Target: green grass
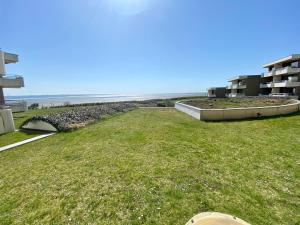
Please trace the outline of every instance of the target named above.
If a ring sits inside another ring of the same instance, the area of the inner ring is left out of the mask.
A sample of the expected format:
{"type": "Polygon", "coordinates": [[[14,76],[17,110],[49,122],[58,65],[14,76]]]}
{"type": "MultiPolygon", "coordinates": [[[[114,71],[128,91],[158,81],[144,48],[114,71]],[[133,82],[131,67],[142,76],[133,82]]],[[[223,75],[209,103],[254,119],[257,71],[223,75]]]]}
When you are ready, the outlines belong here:
{"type": "Polygon", "coordinates": [[[211,109],[209,108],[218,109],[230,108],[247,107],[255,107],[270,106],[287,104],[293,102],[291,101],[293,100],[284,98],[256,97],[243,97],[241,98],[197,98],[190,100],[188,100],[184,101],[184,103],[197,107],[204,109],[211,109]]]}
{"type": "Polygon", "coordinates": [[[0,147],[1,147],[18,142],[24,140],[37,136],[40,133],[34,132],[27,133],[23,132],[18,132],[20,131],[12,133],[4,134],[0,135],[0,147]]]}
{"type": "MultiPolygon", "coordinates": [[[[27,132],[19,131],[17,132],[9,133],[0,135],[0,147],[18,142],[24,140],[34,137],[40,134],[42,134],[42,132],[27,132]]],[[[40,115],[47,114],[53,112],[58,112],[66,110],[68,108],[56,108],[54,109],[43,109],[29,110],[25,112],[15,113],[14,113],[13,117],[14,115],[15,128],[18,129],[23,122],[29,118],[35,115],[40,115]]]]}
{"type": "Polygon", "coordinates": [[[184,224],[195,214],[205,211],[215,211],[232,214],[245,220],[254,225],[281,224],[297,224],[299,217],[299,172],[300,120],[300,114],[289,116],[256,120],[248,120],[232,122],[201,122],[173,109],[139,109],[128,113],[112,117],[71,133],[60,133],[43,140],[25,145],[13,150],[0,153],[0,224],[171,224],[184,224]]]}

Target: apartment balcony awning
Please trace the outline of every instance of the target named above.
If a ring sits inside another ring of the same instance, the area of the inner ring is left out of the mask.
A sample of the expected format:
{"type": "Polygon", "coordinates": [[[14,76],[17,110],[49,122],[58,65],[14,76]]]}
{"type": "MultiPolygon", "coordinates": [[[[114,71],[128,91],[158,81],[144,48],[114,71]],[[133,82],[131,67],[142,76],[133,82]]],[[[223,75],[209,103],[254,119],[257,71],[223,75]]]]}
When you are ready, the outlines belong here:
{"type": "Polygon", "coordinates": [[[228,82],[231,82],[239,80],[243,80],[249,78],[254,78],[255,77],[259,78],[262,76],[258,75],[240,75],[233,77],[229,79],[228,78],[228,82]]]}
{"type": "Polygon", "coordinates": [[[24,87],[24,81],[23,77],[15,75],[13,76],[8,76],[0,77],[0,87],[5,88],[19,88],[24,87]]]}
{"type": "Polygon", "coordinates": [[[300,73],[300,68],[290,67],[283,67],[285,68],[281,68],[266,72],[263,75],[263,77],[269,77],[278,75],[282,75],[293,74],[300,73]]]}
{"type": "Polygon", "coordinates": [[[227,86],[227,89],[246,89],[247,85],[245,84],[234,84],[227,86]]]}
{"type": "Polygon", "coordinates": [[[300,82],[288,81],[282,81],[280,82],[273,82],[273,87],[285,87],[289,88],[290,86],[290,88],[295,87],[300,87],[300,82]]]}
{"type": "Polygon", "coordinates": [[[4,52],[4,56],[5,64],[14,63],[18,62],[18,56],[19,55],[15,54],[4,52]]]}
{"type": "Polygon", "coordinates": [[[292,62],[298,60],[300,60],[300,54],[293,54],[288,56],[274,61],[263,65],[264,68],[269,68],[267,67],[273,66],[277,64],[285,62],[285,63],[292,62]]]}

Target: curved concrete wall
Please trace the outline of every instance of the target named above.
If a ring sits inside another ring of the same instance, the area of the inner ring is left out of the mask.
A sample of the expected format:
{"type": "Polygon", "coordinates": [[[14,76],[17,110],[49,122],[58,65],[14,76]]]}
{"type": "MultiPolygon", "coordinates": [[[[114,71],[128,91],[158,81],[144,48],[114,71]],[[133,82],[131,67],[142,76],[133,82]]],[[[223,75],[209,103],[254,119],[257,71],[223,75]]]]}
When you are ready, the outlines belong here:
{"type": "Polygon", "coordinates": [[[242,119],[251,118],[255,118],[267,116],[272,116],[288,114],[296,112],[300,110],[300,101],[294,100],[295,102],[290,104],[284,105],[273,106],[259,107],[237,108],[219,109],[202,109],[187,105],[180,102],[176,102],[175,108],[192,116],[197,119],[202,120],[212,121],[229,120],[242,119]]]}
{"type": "Polygon", "coordinates": [[[4,133],[13,132],[15,131],[14,123],[13,119],[13,115],[11,109],[0,109],[0,134],[4,133]]]}
{"type": "Polygon", "coordinates": [[[199,108],[188,105],[178,102],[175,103],[175,108],[180,111],[185,113],[195,118],[200,120],[201,118],[200,119],[201,113],[201,109],[199,109],[199,108]]]}

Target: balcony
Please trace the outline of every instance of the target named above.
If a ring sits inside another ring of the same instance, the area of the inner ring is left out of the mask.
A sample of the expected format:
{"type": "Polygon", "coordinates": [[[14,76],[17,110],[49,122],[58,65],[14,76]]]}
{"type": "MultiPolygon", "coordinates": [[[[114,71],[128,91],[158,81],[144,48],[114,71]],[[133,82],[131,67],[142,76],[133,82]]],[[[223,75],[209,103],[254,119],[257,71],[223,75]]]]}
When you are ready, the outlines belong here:
{"type": "Polygon", "coordinates": [[[275,97],[283,97],[296,96],[294,94],[290,93],[272,93],[268,96],[275,97]]]}
{"type": "Polygon", "coordinates": [[[24,81],[23,77],[14,75],[15,76],[6,76],[0,77],[0,87],[7,88],[19,88],[24,87],[24,81]]]}
{"type": "Polygon", "coordinates": [[[271,82],[267,82],[269,83],[262,83],[260,84],[260,88],[272,88],[272,84],[274,83],[271,82]]]}
{"type": "Polygon", "coordinates": [[[263,77],[267,77],[279,75],[289,74],[293,74],[300,73],[300,68],[296,67],[283,67],[285,68],[281,68],[275,69],[271,71],[266,72],[262,74],[263,77]]]}
{"type": "Polygon", "coordinates": [[[279,81],[273,82],[273,87],[279,87],[277,88],[284,87],[300,87],[300,82],[288,80],[283,80],[285,81],[279,81]]]}
{"type": "Polygon", "coordinates": [[[245,89],[246,88],[246,84],[234,84],[227,86],[227,89],[245,89]]]}
{"type": "Polygon", "coordinates": [[[215,98],[216,96],[216,94],[214,94],[208,93],[208,97],[211,98],[215,98]]]}
{"type": "Polygon", "coordinates": [[[18,55],[10,53],[8,53],[4,52],[4,54],[5,64],[14,63],[18,62],[18,55]]]}
{"type": "Polygon", "coordinates": [[[234,97],[243,97],[246,95],[243,93],[231,93],[227,95],[229,98],[234,97]]]}

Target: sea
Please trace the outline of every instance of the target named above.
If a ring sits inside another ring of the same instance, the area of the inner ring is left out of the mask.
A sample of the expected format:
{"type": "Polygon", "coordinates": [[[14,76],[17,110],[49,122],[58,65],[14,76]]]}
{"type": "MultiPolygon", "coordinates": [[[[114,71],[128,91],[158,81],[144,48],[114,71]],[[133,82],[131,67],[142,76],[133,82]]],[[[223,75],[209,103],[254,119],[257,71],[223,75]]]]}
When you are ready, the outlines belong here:
{"type": "Polygon", "coordinates": [[[6,96],[5,99],[7,102],[22,101],[26,101],[28,106],[34,103],[38,103],[40,107],[58,106],[62,105],[71,104],[96,103],[107,102],[111,102],[134,101],[138,101],[156,99],[168,99],[182,97],[201,96],[205,96],[208,94],[205,92],[200,92],[196,93],[173,93],[151,94],[130,94],[132,95],[124,94],[83,94],[63,95],[65,94],[59,95],[34,95],[12,96],[6,96]]]}

